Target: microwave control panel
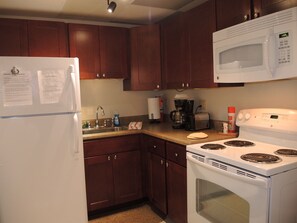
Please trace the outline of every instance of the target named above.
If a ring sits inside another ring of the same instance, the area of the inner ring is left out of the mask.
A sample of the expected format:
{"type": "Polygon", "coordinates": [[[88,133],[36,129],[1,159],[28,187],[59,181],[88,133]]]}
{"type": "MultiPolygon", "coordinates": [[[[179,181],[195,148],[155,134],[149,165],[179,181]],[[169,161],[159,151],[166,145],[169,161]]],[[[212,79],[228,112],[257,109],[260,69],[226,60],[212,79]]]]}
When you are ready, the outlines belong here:
{"type": "Polygon", "coordinates": [[[278,59],[278,64],[280,65],[290,63],[291,59],[291,42],[289,32],[283,32],[277,34],[278,52],[279,52],[278,59]]]}

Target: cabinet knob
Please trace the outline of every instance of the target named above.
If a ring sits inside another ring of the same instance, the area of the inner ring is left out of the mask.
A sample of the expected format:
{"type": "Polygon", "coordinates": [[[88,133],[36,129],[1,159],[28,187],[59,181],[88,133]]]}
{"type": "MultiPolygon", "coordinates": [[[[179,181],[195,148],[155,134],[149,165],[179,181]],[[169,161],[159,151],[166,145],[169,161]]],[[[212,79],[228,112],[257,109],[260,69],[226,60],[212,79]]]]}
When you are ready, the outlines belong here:
{"type": "Polygon", "coordinates": [[[189,83],[188,84],[187,82],[186,87],[189,87],[189,83]]]}
{"type": "Polygon", "coordinates": [[[175,157],[178,157],[178,153],[175,153],[175,157]]]}
{"type": "Polygon", "coordinates": [[[100,78],[100,74],[97,73],[96,76],[98,78],[100,78]]]}
{"type": "Polygon", "coordinates": [[[155,149],[158,147],[155,145],[152,147],[155,149]]]}
{"type": "Polygon", "coordinates": [[[164,161],[162,160],[160,162],[162,166],[164,163],[164,161]]]}
{"type": "Polygon", "coordinates": [[[249,15],[247,13],[246,16],[245,14],[243,18],[244,20],[245,21],[249,20],[249,15]]]}
{"type": "Polygon", "coordinates": [[[106,77],[106,75],[104,74],[102,74],[102,77],[106,77]]]}
{"type": "Polygon", "coordinates": [[[111,157],[109,156],[107,157],[110,162],[111,158],[111,157]]]}
{"type": "Polygon", "coordinates": [[[166,164],[167,169],[169,165],[167,161],[166,164]]]}
{"type": "Polygon", "coordinates": [[[114,155],[114,159],[117,159],[117,155],[114,155]]]}
{"type": "Polygon", "coordinates": [[[254,18],[258,18],[260,15],[260,13],[259,12],[255,12],[254,14],[254,18]]]}
{"type": "Polygon", "coordinates": [[[186,84],[182,83],[182,87],[186,86],[184,85],[186,84]]]}
{"type": "Polygon", "coordinates": [[[156,88],[159,89],[160,87],[160,85],[157,85],[156,88]]]}

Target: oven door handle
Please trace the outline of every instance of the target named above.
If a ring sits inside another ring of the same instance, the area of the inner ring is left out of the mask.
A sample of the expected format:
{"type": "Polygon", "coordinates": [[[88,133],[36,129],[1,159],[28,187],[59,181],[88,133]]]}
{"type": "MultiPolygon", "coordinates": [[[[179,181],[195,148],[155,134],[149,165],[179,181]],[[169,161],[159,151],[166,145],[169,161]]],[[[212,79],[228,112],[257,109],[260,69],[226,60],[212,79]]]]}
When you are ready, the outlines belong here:
{"type": "MultiPolygon", "coordinates": [[[[196,156],[191,154],[192,155],[187,154],[187,159],[192,162],[200,166],[202,166],[216,172],[221,174],[232,178],[238,180],[243,181],[248,183],[266,188],[270,187],[269,186],[269,182],[266,177],[261,177],[257,175],[251,174],[252,175],[253,175],[257,178],[254,178],[240,174],[240,175],[235,173],[237,169],[240,173],[246,172],[242,170],[225,164],[221,164],[223,165],[229,167],[227,168],[234,170],[232,171],[227,170],[223,169],[218,168],[220,167],[215,167],[208,163],[201,162],[191,156],[196,156]]],[[[206,159],[205,156],[204,159],[206,159]]]]}

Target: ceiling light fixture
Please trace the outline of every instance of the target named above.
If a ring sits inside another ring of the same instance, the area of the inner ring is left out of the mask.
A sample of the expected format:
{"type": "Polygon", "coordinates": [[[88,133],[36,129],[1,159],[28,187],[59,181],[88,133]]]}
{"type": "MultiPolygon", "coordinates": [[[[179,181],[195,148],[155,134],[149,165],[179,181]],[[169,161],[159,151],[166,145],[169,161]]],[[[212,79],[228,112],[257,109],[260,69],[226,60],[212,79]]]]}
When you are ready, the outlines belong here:
{"type": "Polygon", "coordinates": [[[107,6],[108,4],[107,10],[109,13],[113,13],[117,5],[114,1],[110,2],[108,1],[110,0],[107,0],[107,6]]]}

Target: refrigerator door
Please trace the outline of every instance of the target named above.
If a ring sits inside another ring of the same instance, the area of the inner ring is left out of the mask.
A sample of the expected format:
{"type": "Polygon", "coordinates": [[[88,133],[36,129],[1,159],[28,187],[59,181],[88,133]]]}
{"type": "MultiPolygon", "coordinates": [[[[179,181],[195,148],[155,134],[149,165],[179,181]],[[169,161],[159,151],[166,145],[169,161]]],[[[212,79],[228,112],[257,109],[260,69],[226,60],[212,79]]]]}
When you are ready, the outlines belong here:
{"type": "Polygon", "coordinates": [[[85,186],[84,167],[81,128],[81,118],[79,113],[45,116],[21,117],[13,118],[4,118],[0,119],[0,216],[0,223],[87,223],[86,191],[85,186]]]}
{"type": "Polygon", "coordinates": [[[0,57],[0,117],[48,114],[55,113],[76,112],[81,110],[80,94],[79,73],[78,58],[73,58],[19,57],[0,57]]]}

